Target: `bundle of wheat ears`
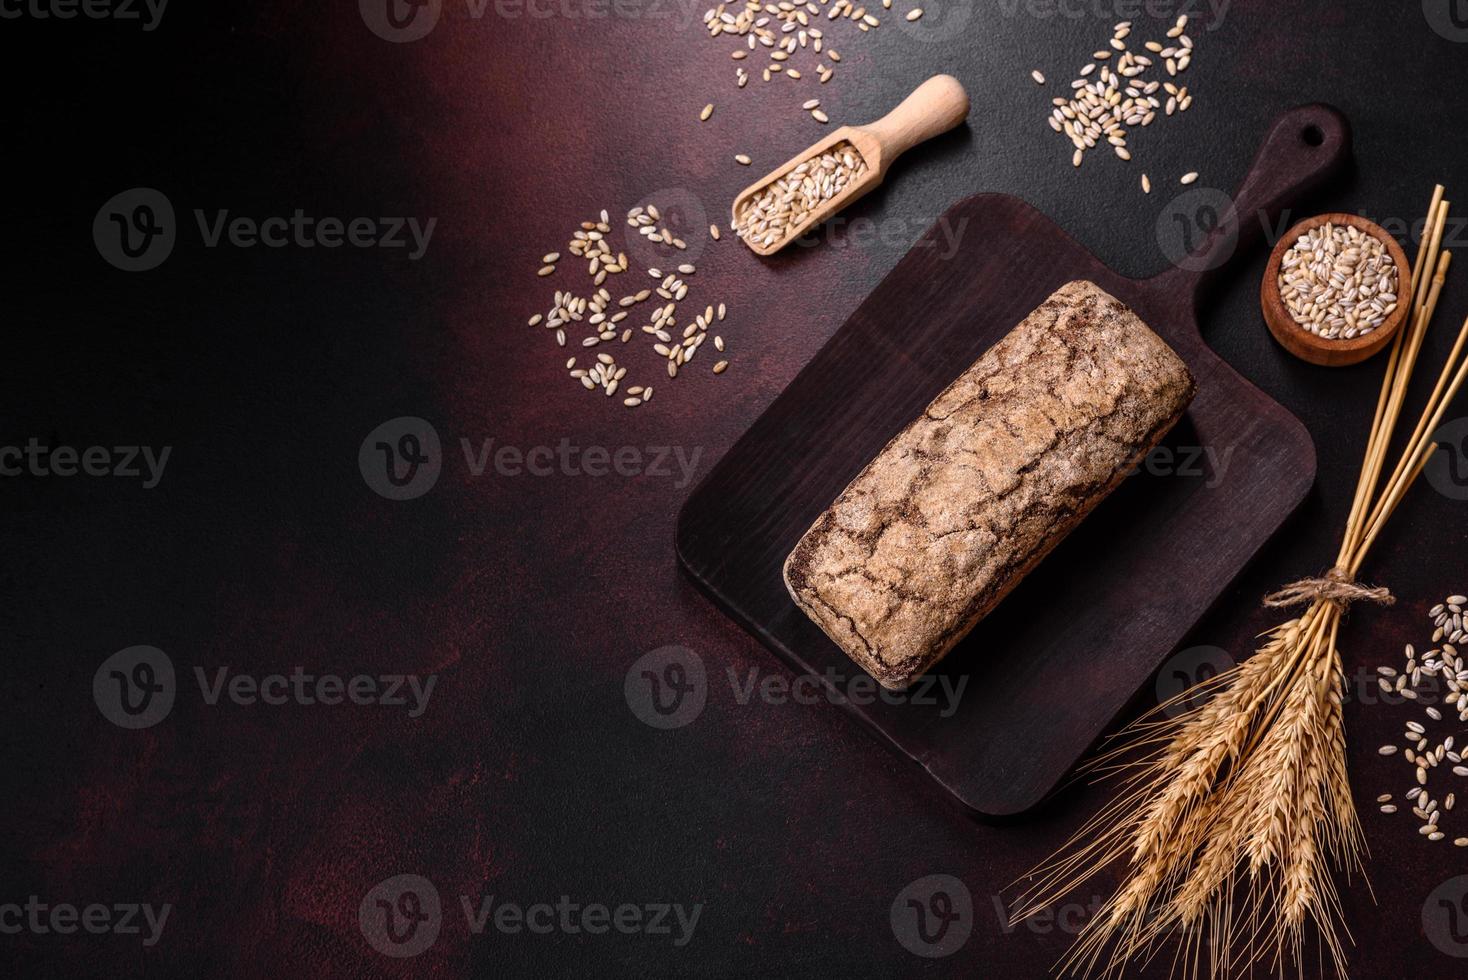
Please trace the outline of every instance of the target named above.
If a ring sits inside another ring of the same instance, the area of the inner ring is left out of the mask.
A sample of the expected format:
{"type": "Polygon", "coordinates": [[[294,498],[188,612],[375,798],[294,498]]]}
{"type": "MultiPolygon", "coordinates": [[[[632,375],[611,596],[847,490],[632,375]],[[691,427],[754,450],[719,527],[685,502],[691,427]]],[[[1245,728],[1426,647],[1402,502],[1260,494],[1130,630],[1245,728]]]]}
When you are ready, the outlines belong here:
{"type": "Polygon", "coordinates": [[[1056,969],[1062,973],[1119,977],[1126,968],[1165,954],[1183,975],[1239,976],[1258,966],[1280,974],[1292,965],[1303,973],[1306,946],[1319,947],[1321,967],[1346,976],[1345,931],[1334,875],[1363,872],[1365,846],[1346,771],[1342,709],[1344,675],[1336,638],[1347,606],[1354,601],[1392,602],[1389,592],[1356,584],[1357,573],[1388,518],[1438,446],[1429,439],[1468,374],[1466,321],[1428,402],[1384,482],[1387,454],[1451,257],[1441,246],[1448,205],[1437,186],[1412,274],[1411,310],[1391,349],[1342,545],[1333,567],[1321,577],[1297,582],[1265,599],[1266,606],[1306,606],[1303,614],[1269,631],[1252,657],[1155,709],[1119,734],[1115,748],[1092,761],[1087,770],[1119,781],[1119,792],[1054,856],[1032,874],[1015,919],[1030,917],[1105,870],[1121,867],[1121,880],[1056,969]]]}

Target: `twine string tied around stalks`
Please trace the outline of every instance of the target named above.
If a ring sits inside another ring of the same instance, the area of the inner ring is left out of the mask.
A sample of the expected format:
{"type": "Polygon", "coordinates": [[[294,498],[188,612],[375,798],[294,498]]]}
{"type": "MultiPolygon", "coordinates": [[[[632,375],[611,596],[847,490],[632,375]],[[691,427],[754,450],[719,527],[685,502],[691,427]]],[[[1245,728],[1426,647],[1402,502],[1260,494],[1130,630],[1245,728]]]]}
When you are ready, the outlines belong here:
{"type": "Polygon", "coordinates": [[[1364,601],[1384,605],[1392,605],[1396,599],[1385,586],[1373,587],[1363,585],[1352,578],[1347,570],[1338,566],[1332,568],[1320,577],[1307,577],[1288,584],[1264,598],[1263,603],[1266,607],[1281,608],[1321,601],[1330,603],[1342,611],[1353,602],[1364,601]]]}

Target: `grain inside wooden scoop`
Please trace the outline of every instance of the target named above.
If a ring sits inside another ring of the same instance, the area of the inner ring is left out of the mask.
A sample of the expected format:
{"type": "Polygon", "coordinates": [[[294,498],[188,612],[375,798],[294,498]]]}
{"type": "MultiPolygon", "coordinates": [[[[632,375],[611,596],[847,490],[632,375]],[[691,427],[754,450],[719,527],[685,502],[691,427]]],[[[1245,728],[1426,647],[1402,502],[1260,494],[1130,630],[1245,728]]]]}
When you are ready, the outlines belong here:
{"type": "Polygon", "coordinates": [[[1195,384],[1183,361],[1125,305],[1089,281],[1065,284],[963,373],[869,463],[799,541],[784,565],[785,582],[794,601],[854,660],[887,688],[902,689],[935,664],[1107,495],[1177,421],[1195,393],[1195,384]]]}
{"type": "Polygon", "coordinates": [[[783,176],[767,185],[758,192],[738,202],[733,228],[740,237],[750,243],[768,246],[792,237],[792,232],[802,227],[811,214],[841,194],[849,184],[866,173],[867,166],[859,151],[848,142],[842,141],[823,152],[805,159],[783,176]]]}

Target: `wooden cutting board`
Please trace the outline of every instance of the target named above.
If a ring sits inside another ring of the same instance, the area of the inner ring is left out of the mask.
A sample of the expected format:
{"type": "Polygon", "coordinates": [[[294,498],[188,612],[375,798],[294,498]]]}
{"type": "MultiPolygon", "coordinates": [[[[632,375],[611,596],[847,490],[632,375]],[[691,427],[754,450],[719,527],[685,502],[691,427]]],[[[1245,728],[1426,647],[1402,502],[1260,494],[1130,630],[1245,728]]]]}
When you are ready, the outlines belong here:
{"type": "Polygon", "coordinates": [[[968,229],[956,257],[920,241],[692,493],[678,518],[677,551],[686,572],[729,614],[800,673],[819,676],[824,690],[888,744],[917,762],[968,809],[986,816],[1017,815],[1044,799],[1104,731],[1248,561],[1298,505],[1315,479],[1314,443],[1299,421],[1225,364],[1199,336],[1195,306],[1200,287],[1273,224],[1279,212],[1338,168],[1350,156],[1350,126],[1331,106],[1311,105],[1289,111],[1274,124],[1233,201],[1213,224],[1206,193],[1185,218],[1212,231],[1191,254],[1154,279],[1136,280],[1117,275],[1037,210],[1010,195],[982,194],[957,203],[924,238],[934,240],[943,225],[968,229]],[[946,386],[1061,284],[1087,278],[1127,303],[1184,358],[1198,381],[1198,396],[1163,445],[1176,452],[1171,476],[1142,469],[1124,483],[940,664],[930,685],[895,703],[794,605],[783,586],[781,564],[800,536],[868,461],[946,386]],[[1201,446],[1228,465],[1183,464],[1201,446]]]}

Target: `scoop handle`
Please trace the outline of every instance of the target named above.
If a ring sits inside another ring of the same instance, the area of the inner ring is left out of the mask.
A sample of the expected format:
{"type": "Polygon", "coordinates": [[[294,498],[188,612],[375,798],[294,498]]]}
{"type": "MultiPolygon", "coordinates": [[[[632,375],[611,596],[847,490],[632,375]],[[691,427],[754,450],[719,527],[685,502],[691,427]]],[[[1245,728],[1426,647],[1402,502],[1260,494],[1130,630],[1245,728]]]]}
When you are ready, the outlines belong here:
{"type": "Polygon", "coordinates": [[[954,128],[964,120],[969,110],[969,98],[961,83],[951,75],[939,74],[926,80],[895,108],[882,118],[861,128],[880,142],[883,149],[882,162],[884,167],[910,147],[954,128]]]}

